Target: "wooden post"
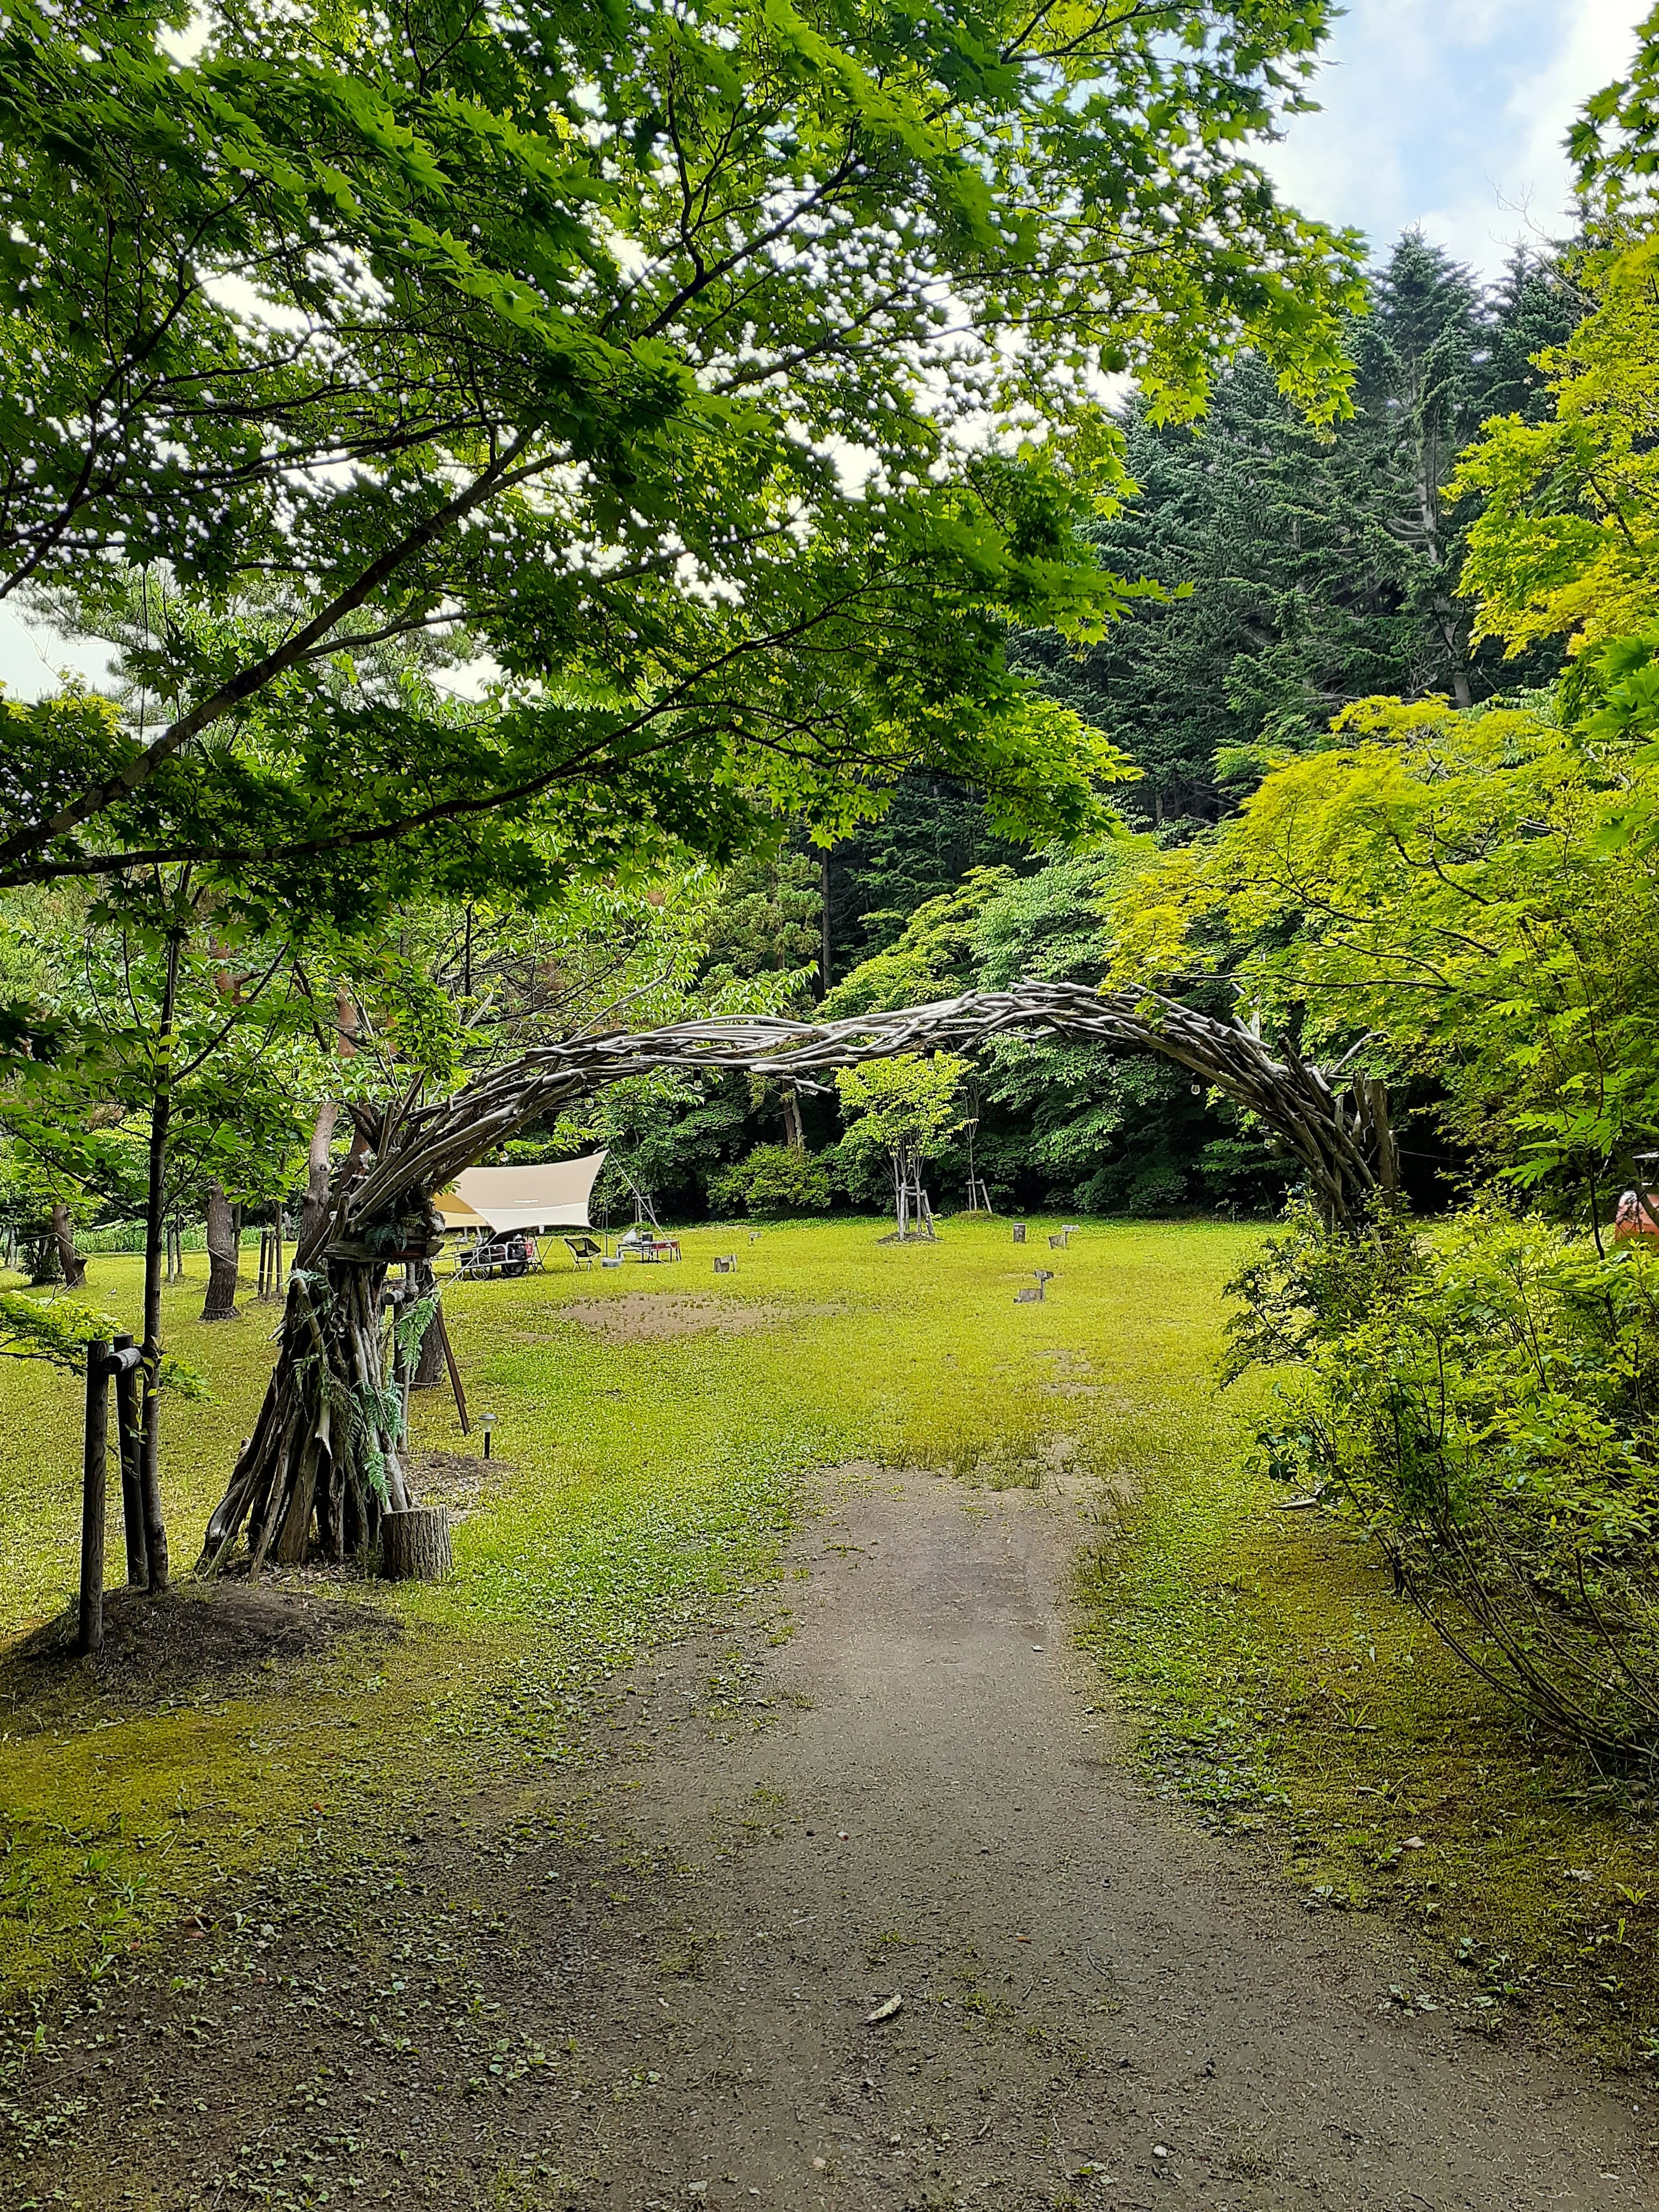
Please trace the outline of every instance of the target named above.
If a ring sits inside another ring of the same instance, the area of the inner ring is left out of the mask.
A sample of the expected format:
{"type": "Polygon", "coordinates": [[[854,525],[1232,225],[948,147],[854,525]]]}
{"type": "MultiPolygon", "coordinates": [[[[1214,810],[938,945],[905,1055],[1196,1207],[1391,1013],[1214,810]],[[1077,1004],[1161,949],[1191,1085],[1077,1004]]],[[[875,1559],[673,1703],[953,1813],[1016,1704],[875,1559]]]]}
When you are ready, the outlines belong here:
{"type": "Polygon", "coordinates": [[[456,1406],[460,1429],[464,1437],[471,1434],[471,1425],[467,1404],[459,1367],[449,1337],[441,1303],[434,1316],[432,1326],[439,1334],[456,1406]]]}
{"type": "Polygon", "coordinates": [[[97,1339],[88,1344],[86,1353],[86,1390],[80,1583],[76,1649],[82,1655],[99,1650],[103,1640],[103,1583],[110,1343],[97,1339]]]}
{"type": "MultiPolygon", "coordinates": [[[[115,1379],[118,1449],[121,1483],[128,1584],[140,1589],[148,1584],[148,1566],[139,1470],[140,1422],[139,1394],[135,1368],[128,1363],[118,1366],[115,1379]]],[[[113,1351],[118,1356],[133,1347],[134,1339],[129,1334],[113,1339],[113,1351]]]]}

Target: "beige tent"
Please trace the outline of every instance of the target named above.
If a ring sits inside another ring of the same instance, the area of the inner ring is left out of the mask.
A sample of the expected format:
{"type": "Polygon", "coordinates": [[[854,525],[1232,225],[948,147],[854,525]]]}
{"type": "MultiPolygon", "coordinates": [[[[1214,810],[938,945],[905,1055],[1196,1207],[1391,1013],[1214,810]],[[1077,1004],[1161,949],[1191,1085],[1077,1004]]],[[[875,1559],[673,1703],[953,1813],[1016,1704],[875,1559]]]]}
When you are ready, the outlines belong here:
{"type": "Polygon", "coordinates": [[[607,1155],[604,1151],[583,1158],[550,1164],[468,1169],[458,1176],[453,1191],[439,1196],[435,1205],[451,1231],[534,1231],[588,1228],[591,1190],[607,1155]]]}

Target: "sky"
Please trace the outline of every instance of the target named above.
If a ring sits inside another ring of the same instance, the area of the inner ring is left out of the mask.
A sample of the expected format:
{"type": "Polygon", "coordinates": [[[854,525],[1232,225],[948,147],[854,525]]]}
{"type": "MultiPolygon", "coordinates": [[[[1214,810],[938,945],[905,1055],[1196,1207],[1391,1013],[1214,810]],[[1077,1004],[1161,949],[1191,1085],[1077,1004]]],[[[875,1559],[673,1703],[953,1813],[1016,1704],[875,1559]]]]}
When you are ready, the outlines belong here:
{"type": "Polygon", "coordinates": [[[1264,159],[1288,198],[1310,216],[1360,228],[1382,252],[1403,229],[1417,224],[1480,276],[1495,276],[1516,240],[1560,236],[1570,226],[1570,175],[1561,142],[1584,99],[1625,73],[1649,0],[1352,0],[1335,26],[1314,92],[1322,112],[1295,118],[1264,159]]]}
{"type": "MultiPolygon", "coordinates": [[[[1322,112],[1295,118],[1263,156],[1287,198],[1310,215],[1362,229],[1380,252],[1405,228],[1415,224],[1484,278],[1497,276],[1515,241],[1560,236],[1570,226],[1568,170],[1561,141],[1587,95],[1623,74],[1647,0],[1352,0],[1335,26],[1315,90],[1322,112]]],[[[14,696],[33,698],[57,687],[58,671],[74,665],[99,682],[107,674],[106,650],[31,629],[11,605],[0,604],[0,681],[14,696]]]]}

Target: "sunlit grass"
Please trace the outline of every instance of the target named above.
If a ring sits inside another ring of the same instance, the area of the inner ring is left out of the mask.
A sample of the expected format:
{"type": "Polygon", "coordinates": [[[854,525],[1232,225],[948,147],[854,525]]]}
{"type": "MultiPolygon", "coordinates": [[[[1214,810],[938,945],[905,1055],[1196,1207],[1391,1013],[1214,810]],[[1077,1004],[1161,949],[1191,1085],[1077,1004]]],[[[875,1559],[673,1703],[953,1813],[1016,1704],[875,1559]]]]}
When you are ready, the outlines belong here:
{"type": "MultiPolygon", "coordinates": [[[[1368,1553],[1314,1513],[1291,1512],[1239,1463],[1262,1386],[1218,1387],[1224,1285],[1258,1232],[1230,1225],[1091,1225],[1051,1254],[1041,1223],[1015,1248],[1006,1222],[951,1222],[936,1247],[883,1245],[879,1222],[691,1231],[681,1266],[575,1273],[559,1249],[546,1275],[453,1289],[447,1310],[474,1414],[492,1413],[497,1460],[455,1536],[456,1574],[442,1586],[338,1584],[403,1621],[404,1641],[281,1666],[266,1684],[164,1711],[112,1706],[86,1681],[49,1705],[0,1713],[0,1990],[99,1969],[156,1928],[317,1841],[372,1850],[402,1802],[441,1772],[459,1778],[568,1753],[595,1679],[643,1643],[681,1634],[769,1576],[821,1469],[855,1460],[921,1465],[990,1486],[1065,1480],[1093,1504],[1100,1537],[1080,1565],[1085,1642],[1142,1719],[1147,1771],[1221,1827],[1254,1830],[1313,1904],[1407,1916],[1465,1998],[1552,2006],[1626,2051],[1656,2024],[1652,1830],[1593,1791],[1572,1762],[1535,1744],[1395,1597],[1368,1553]],[[643,1294],[760,1310],[763,1325],[622,1341],[570,1321],[569,1306],[643,1294]],[[1045,1304],[1014,1304],[1038,1263],[1057,1271],[1045,1304]],[[735,1275],[713,1274],[718,1252],[737,1254],[735,1275]]],[[[75,1586],[81,1397],[74,1380],[0,1361],[0,1616],[12,1634],[66,1605],[75,1586]]],[[[202,1325],[203,1259],[169,1297],[171,1344],[210,1376],[213,1401],[169,1408],[163,1474],[176,1559],[187,1566],[264,1384],[276,1309],[248,1301],[239,1322],[202,1325]]],[[[416,1447],[471,1455],[446,1390],[415,1398],[416,1447]]],[[[137,1309],[137,1261],[94,1260],[91,1295],[128,1318],[137,1309]]]]}
{"type": "MultiPolygon", "coordinates": [[[[0,1985],[33,1986],[67,1969],[91,1972],[261,1862],[360,1829],[367,1841],[437,1759],[458,1768],[562,1750],[587,1681],[642,1641],[676,1633],[769,1571],[817,1468],[865,1459],[949,1468],[992,1481],[1025,1480],[1057,1462],[1132,1483],[1204,1439],[1188,1382],[1193,1333],[1246,1240],[1234,1229],[1091,1229],[1052,1255],[1036,1222],[1023,1249],[1003,1222],[954,1224],[933,1248],[883,1246],[879,1222],[691,1232],[679,1267],[576,1273],[557,1255],[546,1275],[453,1289],[450,1323],[475,1416],[492,1413],[496,1457],[480,1503],[455,1529],[456,1574],[445,1585],[358,1588],[411,1631],[403,1644],[280,1668],[265,1689],[155,1713],[112,1705],[91,1684],[0,1717],[0,1799],[8,1809],[0,1881],[0,1985]],[[561,1317],[568,1304],[642,1292],[763,1309],[764,1326],[622,1343],[561,1317]],[[1044,1304],[1014,1304],[1040,1255],[1059,1275],[1044,1304]],[[736,1252],[736,1275],[715,1278],[712,1259],[736,1252]]],[[[75,1378],[0,1361],[0,1618],[13,1634],[66,1607],[76,1588],[81,1399],[75,1378]]],[[[204,1259],[167,1297],[169,1343],[209,1376],[212,1400],[167,1408],[162,1472],[174,1558],[187,1569],[265,1382],[276,1309],[246,1297],[239,1322],[203,1325],[204,1259]]],[[[91,1261],[89,1295],[130,1323],[137,1318],[138,1261],[113,1255],[91,1261]]],[[[416,1446],[475,1455],[443,1390],[414,1399],[416,1446]]],[[[108,1558],[123,1556],[112,1499],[108,1558]]]]}

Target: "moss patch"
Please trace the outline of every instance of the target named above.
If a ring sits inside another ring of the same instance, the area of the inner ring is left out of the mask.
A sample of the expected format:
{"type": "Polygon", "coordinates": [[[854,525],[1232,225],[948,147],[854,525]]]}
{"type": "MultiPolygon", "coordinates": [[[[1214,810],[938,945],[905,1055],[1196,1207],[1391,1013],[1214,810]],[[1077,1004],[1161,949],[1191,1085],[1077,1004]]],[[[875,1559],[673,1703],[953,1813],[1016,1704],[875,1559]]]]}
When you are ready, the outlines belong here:
{"type": "Polygon", "coordinates": [[[1213,1449],[1201,1462],[1168,1466],[1081,1567],[1089,1646],[1144,1724],[1139,1753],[1159,1791],[1197,1804],[1205,1820],[1226,1832],[1255,1832],[1314,1910],[1382,1910],[1410,1924],[1441,1970],[1431,1986],[1396,1991],[1398,2002],[1428,2008],[1450,1990],[1498,2027],[1510,2008],[1591,2036],[1607,2057],[1624,2063],[1659,2050],[1659,1869],[1652,1808],[1640,1788],[1609,1784],[1534,1736],[1394,1594],[1385,1569],[1351,1532],[1317,1512],[1282,1510],[1282,1493],[1237,1465],[1252,1397],[1248,1388],[1212,1397],[1213,1449]]]}

